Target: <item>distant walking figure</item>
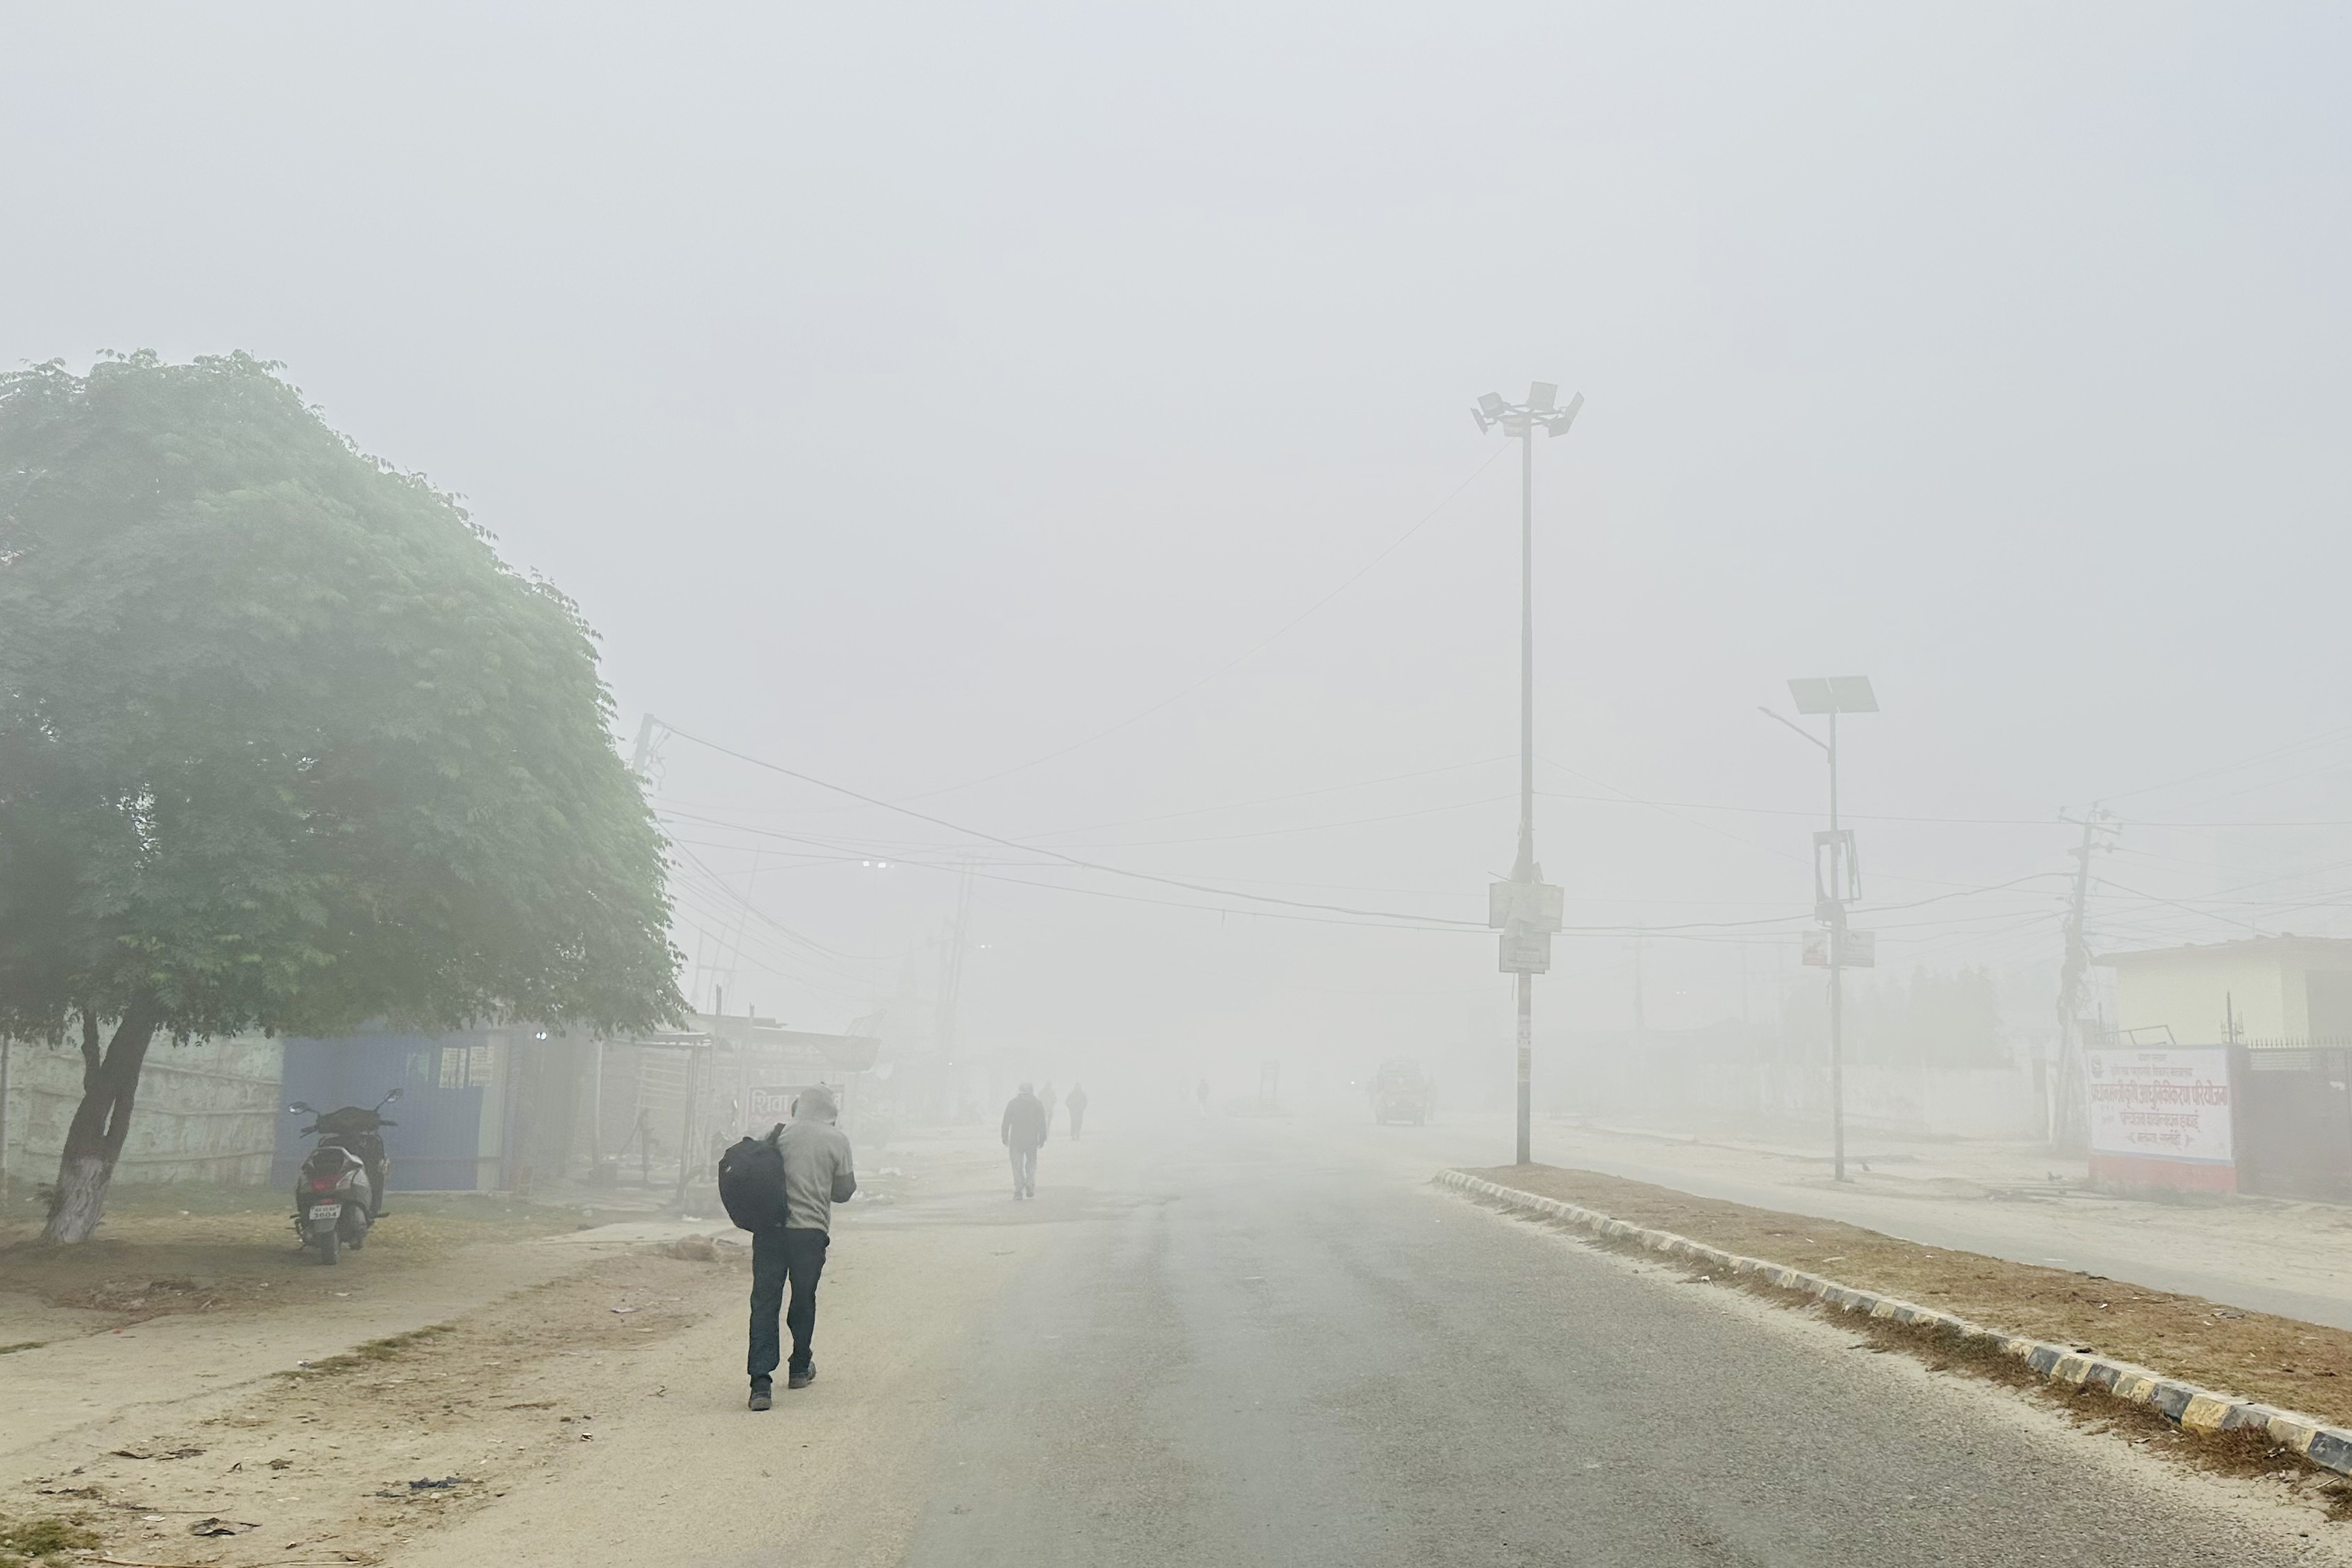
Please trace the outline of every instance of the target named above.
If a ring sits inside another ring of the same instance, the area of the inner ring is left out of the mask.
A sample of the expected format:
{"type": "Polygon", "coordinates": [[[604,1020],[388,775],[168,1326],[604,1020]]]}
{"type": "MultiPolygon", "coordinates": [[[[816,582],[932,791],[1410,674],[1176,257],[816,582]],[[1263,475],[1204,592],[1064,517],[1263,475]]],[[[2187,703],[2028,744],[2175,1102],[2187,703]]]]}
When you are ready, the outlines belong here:
{"type": "Polygon", "coordinates": [[[1081,1138],[1084,1115],[1089,1101],[1081,1083],[1074,1083],[1066,1101],[1069,1115],[1070,1135],[1074,1142],[1081,1138]]]}
{"type": "Polygon", "coordinates": [[[1034,1195],[1036,1152],[1047,1138],[1049,1123],[1045,1110],[1031,1084],[1024,1081],[1004,1109],[1000,1138],[1009,1151],[1016,1200],[1034,1195]]]}
{"type": "Polygon", "coordinates": [[[1196,1100],[1201,1112],[1205,1114],[1208,1107],[1210,1092],[1209,1081],[1204,1077],[1199,1081],[1196,1090],[1196,1100]]]}

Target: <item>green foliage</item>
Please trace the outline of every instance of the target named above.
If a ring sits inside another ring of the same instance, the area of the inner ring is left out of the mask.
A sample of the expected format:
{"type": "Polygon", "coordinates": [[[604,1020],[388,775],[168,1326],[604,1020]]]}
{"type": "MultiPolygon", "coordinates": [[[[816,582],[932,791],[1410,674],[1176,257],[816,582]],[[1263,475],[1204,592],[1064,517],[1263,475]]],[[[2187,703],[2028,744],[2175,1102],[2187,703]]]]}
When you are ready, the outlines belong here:
{"type": "Polygon", "coordinates": [[[506,1016],[606,1030],[647,1026],[678,1011],[660,835],[610,739],[611,709],[587,628],[568,599],[509,570],[451,498],[355,450],[266,364],[241,354],[173,365],[143,353],[73,375],[57,363],[0,376],[0,1031],[57,1039],[79,1015],[154,1014],[173,1036],[340,1031],[374,1017],[425,1027],[506,1016]]]}

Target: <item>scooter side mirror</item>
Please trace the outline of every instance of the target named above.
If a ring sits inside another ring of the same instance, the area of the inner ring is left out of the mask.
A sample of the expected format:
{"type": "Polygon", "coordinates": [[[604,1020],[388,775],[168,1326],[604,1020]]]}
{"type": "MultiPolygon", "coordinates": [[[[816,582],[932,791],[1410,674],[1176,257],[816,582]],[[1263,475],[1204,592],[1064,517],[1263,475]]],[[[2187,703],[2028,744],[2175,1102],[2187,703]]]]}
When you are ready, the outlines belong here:
{"type": "Polygon", "coordinates": [[[317,1114],[313,1107],[304,1101],[295,1101],[289,1105],[288,1110],[289,1113],[317,1114]]]}
{"type": "Polygon", "coordinates": [[[388,1104],[397,1101],[402,1098],[404,1091],[404,1088],[396,1087],[390,1090],[380,1104],[388,1104]]]}

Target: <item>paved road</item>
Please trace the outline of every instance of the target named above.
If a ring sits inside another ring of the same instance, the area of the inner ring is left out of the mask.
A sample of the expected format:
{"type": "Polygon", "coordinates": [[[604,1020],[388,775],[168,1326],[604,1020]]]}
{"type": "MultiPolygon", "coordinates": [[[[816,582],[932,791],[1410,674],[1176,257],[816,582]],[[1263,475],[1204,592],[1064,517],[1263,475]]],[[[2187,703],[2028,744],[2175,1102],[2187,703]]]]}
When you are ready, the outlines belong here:
{"type": "Polygon", "coordinates": [[[2352,1562],[2315,1514],[2231,1499],[2219,1485],[2053,1424],[2011,1396],[1928,1377],[1904,1358],[1855,1353],[1846,1336],[1477,1209],[1429,1187],[1426,1139],[1215,1119],[1045,1151],[1037,1202],[1017,1205],[977,1150],[962,1183],[918,1183],[929,1195],[841,1216],[814,1386],[758,1416],[741,1409],[740,1308],[636,1360],[580,1364],[566,1385],[597,1410],[598,1440],[581,1463],[392,1558],[394,1567],[664,1561],[706,1568],[793,1563],[955,1568],[1521,1565],[1873,1564],[2185,1564],[2352,1562]]]}
{"type": "Polygon", "coordinates": [[[1700,1289],[1585,1253],[1388,1175],[1375,1180],[1350,1147],[1244,1123],[1213,1123],[1150,1157],[1098,1166],[1119,1200],[1073,1217],[997,1302],[962,1378],[906,1561],[918,1568],[1003,1564],[1503,1564],[2181,1563],[2274,1560],[2283,1544],[2174,1502],[2155,1488],[2116,1508],[2116,1476],[2072,1438],[2037,1440],[2031,1428],[1818,1336],[1777,1332],[1700,1289]],[[1918,1439],[1921,1421],[1948,1440],[1932,1452],[1918,1439]],[[2135,1529],[2128,1539],[2102,1532],[2094,1517],[2135,1529]]]}

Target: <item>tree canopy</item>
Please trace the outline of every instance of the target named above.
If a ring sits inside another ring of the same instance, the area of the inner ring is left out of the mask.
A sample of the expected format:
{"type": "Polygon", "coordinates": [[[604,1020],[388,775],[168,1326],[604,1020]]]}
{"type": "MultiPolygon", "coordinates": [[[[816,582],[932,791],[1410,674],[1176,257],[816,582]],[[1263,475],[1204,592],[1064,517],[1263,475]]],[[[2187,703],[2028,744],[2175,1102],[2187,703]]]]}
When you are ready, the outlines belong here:
{"type": "Polygon", "coordinates": [[[142,353],[73,374],[58,363],[0,375],[0,1032],[95,1043],[98,1019],[182,1037],[250,1030],[332,1034],[376,1018],[427,1028],[510,1017],[604,1031],[649,1026],[678,1012],[661,836],[615,747],[591,632],[569,599],[508,567],[451,496],[357,450],[266,363],[240,354],[172,364],[142,353]]]}

